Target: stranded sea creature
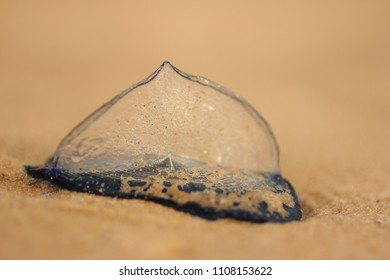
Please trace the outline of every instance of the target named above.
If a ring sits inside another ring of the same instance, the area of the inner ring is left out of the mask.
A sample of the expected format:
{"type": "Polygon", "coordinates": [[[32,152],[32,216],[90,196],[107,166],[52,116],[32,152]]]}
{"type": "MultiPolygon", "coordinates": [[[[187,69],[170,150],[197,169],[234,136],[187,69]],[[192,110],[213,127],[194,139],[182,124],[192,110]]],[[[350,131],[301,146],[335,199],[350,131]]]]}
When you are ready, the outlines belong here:
{"type": "Polygon", "coordinates": [[[301,219],[301,210],[296,193],[290,183],[281,177],[278,164],[278,148],[270,127],[254,108],[238,95],[227,89],[204,78],[187,74],[179,70],[168,62],[164,62],[152,75],[122,92],[93,113],[77,126],[64,138],[51,158],[44,166],[24,166],[28,176],[49,181],[60,188],[76,191],[121,198],[131,198],[149,200],[208,219],[232,218],[257,222],[284,222],[301,219]]]}

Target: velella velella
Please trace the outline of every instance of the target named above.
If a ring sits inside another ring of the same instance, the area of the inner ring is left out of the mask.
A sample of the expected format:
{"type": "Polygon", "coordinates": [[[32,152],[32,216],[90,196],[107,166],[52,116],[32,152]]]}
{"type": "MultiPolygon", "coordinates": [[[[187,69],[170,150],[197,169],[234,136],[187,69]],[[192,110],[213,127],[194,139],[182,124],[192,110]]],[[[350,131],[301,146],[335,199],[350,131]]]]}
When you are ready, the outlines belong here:
{"type": "Polygon", "coordinates": [[[291,184],[281,176],[278,161],[279,154],[277,144],[269,125],[251,105],[235,93],[205,78],[184,73],[169,62],[164,62],[152,75],[120,93],[93,113],[72,130],[60,143],[53,156],[42,166],[25,166],[26,173],[31,177],[45,180],[57,186],[69,190],[113,197],[150,200],[207,219],[231,218],[256,222],[286,222],[300,219],[302,214],[297,195],[291,184]]]}

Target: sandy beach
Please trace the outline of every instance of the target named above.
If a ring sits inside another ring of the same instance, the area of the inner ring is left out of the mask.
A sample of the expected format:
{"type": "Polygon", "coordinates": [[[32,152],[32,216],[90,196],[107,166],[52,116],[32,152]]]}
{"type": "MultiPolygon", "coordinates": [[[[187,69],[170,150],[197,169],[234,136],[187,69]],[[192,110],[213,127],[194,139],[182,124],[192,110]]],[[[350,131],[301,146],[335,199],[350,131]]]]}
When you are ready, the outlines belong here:
{"type": "Polygon", "coordinates": [[[0,259],[390,259],[390,35],[389,1],[325,1],[321,4],[304,1],[293,2],[237,1],[193,1],[185,3],[181,1],[119,1],[114,3],[69,1],[58,3],[39,1],[0,1],[0,259]],[[208,221],[149,201],[118,199],[62,190],[52,193],[53,187],[46,182],[28,186],[31,181],[22,169],[25,164],[41,165],[52,155],[62,138],[89,114],[121,91],[151,74],[166,59],[185,72],[206,77],[235,91],[251,103],[270,124],[280,147],[280,166],[283,174],[294,186],[302,205],[303,217],[301,221],[282,224],[259,224],[229,219],[208,221]]]}

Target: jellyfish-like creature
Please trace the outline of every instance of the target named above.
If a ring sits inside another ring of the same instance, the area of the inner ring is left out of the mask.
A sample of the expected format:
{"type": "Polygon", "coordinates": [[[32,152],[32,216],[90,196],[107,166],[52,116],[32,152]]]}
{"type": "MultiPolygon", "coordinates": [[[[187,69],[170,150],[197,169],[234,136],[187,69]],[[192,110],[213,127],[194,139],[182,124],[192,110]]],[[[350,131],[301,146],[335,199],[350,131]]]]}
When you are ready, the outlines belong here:
{"type": "Polygon", "coordinates": [[[256,222],[285,222],[301,219],[301,208],[296,194],[290,183],[281,176],[278,163],[278,148],[270,127],[255,109],[241,97],[229,90],[204,78],[187,74],[181,71],[168,62],[164,62],[152,75],[122,92],[93,113],[77,126],[62,140],[54,154],[44,166],[24,166],[28,176],[45,180],[61,188],[70,190],[120,198],[141,199],[152,201],[207,219],[231,218],[256,222]]]}

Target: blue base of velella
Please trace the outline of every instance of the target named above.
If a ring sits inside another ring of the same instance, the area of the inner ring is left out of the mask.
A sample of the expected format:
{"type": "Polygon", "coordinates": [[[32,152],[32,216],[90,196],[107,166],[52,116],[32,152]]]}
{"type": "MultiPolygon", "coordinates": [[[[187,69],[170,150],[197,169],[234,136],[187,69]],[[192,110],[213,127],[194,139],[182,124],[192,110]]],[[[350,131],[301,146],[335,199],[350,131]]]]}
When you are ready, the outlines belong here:
{"type": "MultiPolygon", "coordinates": [[[[105,173],[101,172],[95,173],[75,173],[61,168],[49,167],[25,166],[26,173],[31,177],[44,180],[49,182],[60,188],[80,192],[84,192],[97,195],[128,199],[140,199],[154,202],[209,220],[215,220],[223,218],[230,218],[255,222],[260,223],[268,222],[281,223],[300,220],[302,216],[301,207],[295,191],[290,183],[278,174],[272,175],[272,182],[283,185],[287,188],[295,203],[293,208],[283,205],[287,215],[281,215],[276,212],[270,212],[265,202],[259,203],[258,208],[254,211],[245,211],[238,209],[218,210],[212,207],[204,207],[199,203],[193,202],[180,205],[173,199],[167,199],[155,196],[139,194],[134,191],[128,192],[121,191],[122,182],[120,173],[105,173]]],[[[129,185],[134,187],[146,185],[140,178],[140,180],[128,182],[129,185]]],[[[167,180],[166,185],[171,184],[167,180]]],[[[199,188],[193,190],[199,192],[199,188]]],[[[184,192],[186,188],[182,188],[184,192]]]]}

